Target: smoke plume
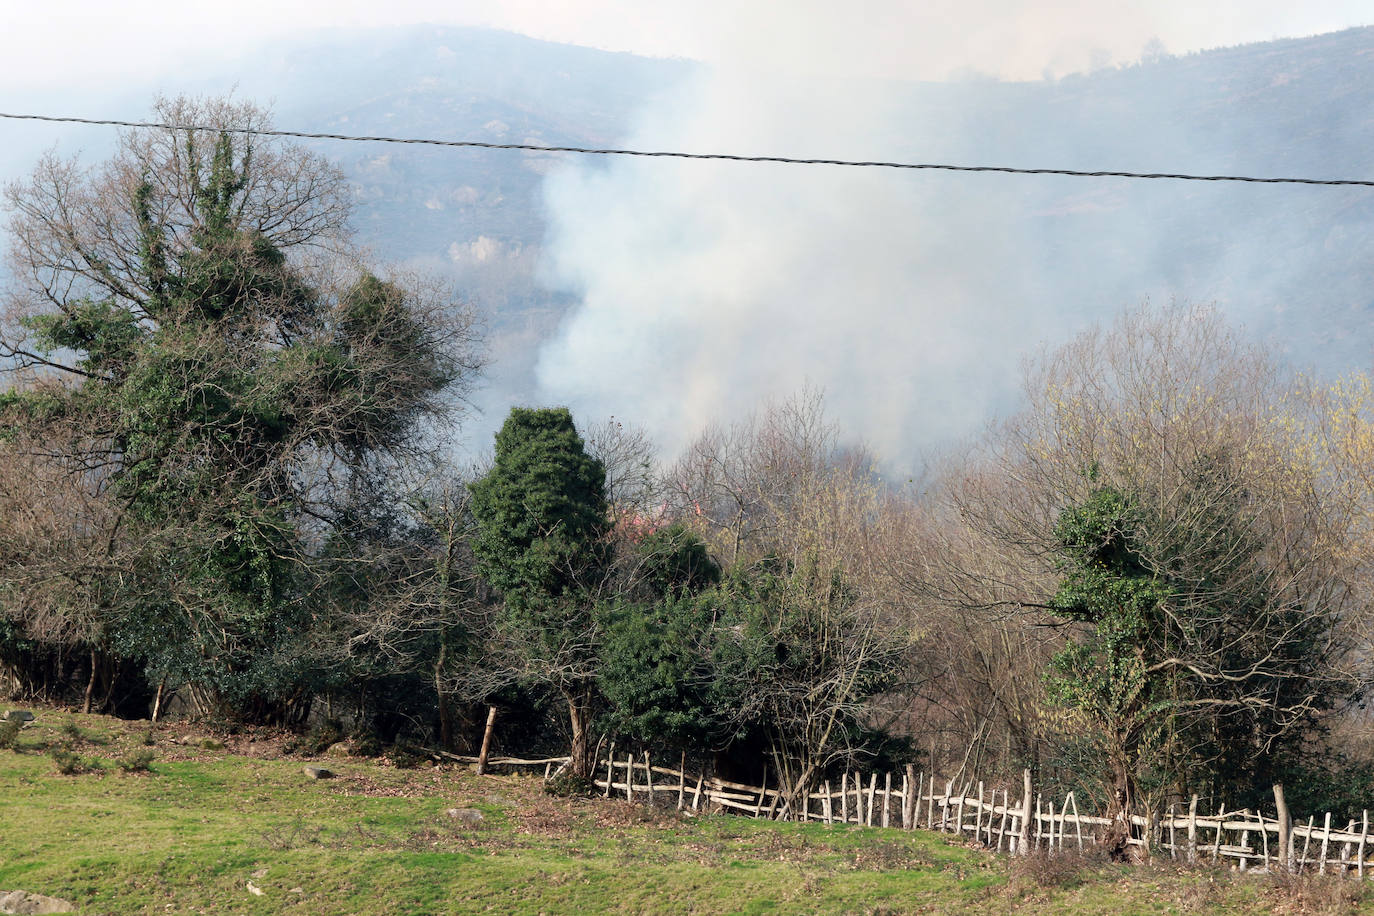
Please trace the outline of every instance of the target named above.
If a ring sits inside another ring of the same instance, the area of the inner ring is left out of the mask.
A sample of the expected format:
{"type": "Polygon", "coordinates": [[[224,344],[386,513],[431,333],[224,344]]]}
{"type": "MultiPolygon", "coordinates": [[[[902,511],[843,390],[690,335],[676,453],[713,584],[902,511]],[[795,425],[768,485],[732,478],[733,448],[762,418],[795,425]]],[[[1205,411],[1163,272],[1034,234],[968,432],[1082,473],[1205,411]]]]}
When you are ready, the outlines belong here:
{"type": "MultiPolygon", "coordinates": [[[[912,469],[929,449],[970,433],[1014,403],[1020,363],[1041,344],[1061,342],[1085,324],[1147,299],[1214,302],[1258,335],[1293,344],[1294,305],[1340,318],[1367,306],[1369,272],[1351,228],[1372,217],[1364,192],[664,160],[577,160],[548,179],[545,192],[550,221],[546,280],[581,299],[537,363],[541,390],[585,415],[615,414],[644,424],[669,455],[708,423],[724,422],[810,383],[825,390],[829,407],[850,434],[866,439],[893,468],[912,469]]],[[[986,69],[989,47],[1006,47],[1012,76],[1093,57],[1091,27],[1100,25],[1108,48],[1170,30],[1154,7],[1139,5],[1124,30],[1086,16],[1067,32],[1057,28],[1072,10],[1035,25],[1030,7],[984,2],[991,26],[937,48],[902,4],[869,4],[871,47],[818,2],[779,30],[775,18],[742,19],[695,78],[645,111],[627,145],[639,148],[1080,168],[1349,172],[1366,131],[1352,128],[1355,99],[1321,107],[1332,76],[1321,69],[1350,51],[1342,45],[1292,63],[1263,49],[1162,60],[1158,40],[1130,65],[1062,79],[1001,82],[967,76],[986,69]],[[901,40],[931,53],[914,71],[966,74],[941,84],[840,76],[874,72],[901,40]]],[[[1374,46],[1364,31],[1329,38],[1374,46]]]]}

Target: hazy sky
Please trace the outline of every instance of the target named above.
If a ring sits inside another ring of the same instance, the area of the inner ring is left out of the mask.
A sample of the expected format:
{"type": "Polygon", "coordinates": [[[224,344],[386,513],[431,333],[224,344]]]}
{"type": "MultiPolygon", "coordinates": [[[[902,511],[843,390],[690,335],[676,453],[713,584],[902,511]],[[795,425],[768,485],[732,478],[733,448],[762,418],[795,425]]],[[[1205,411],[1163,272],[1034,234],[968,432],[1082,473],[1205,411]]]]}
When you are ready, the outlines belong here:
{"type": "Polygon", "coordinates": [[[662,56],[681,56],[764,69],[934,79],[973,72],[1009,78],[1032,78],[1084,69],[1095,62],[1135,60],[1148,40],[1157,37],[1170,52],[1317,33],[1374,22],[1368,0],[1213,0],[1156,0],[1031,2],[1012,0],[854,0],[841,4],[833,0],[695,0],[668,4],[643,0],[448,0],[327,0],[245,0],[216,4],[159,0],[48,0],[0,0],[0,83],[8,108],[22,108],[23,88],[48,89],[120,77],[165,77],[197,66],[210,56],[234,57],[234,49],[320,27],[358,28],[425,23],[493,26],[547,39],[662,56]]]}

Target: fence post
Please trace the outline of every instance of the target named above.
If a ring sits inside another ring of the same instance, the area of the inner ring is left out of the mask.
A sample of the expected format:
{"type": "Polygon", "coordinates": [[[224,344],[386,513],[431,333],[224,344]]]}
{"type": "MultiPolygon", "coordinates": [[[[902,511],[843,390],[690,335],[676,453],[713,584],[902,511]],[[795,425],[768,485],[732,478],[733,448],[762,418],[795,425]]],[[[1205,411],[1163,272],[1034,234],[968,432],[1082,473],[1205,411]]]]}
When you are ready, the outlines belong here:
{"type": "Polygon", "coordinates": [[[1321,849],[1319,869],[1319,874],[1324,874],[1326,870],[1327,856],[1331,830],[1330,826],[1331,820],[1331,815],[1329,811],[1325,814],[1323,839],[1321,849]]]}
{"type": "Polygon", "coordinates": [[[1018,854],[1022,856],[1028,855],[1030,850],[1030,834],[1032,794],[1031,769],[1027,768],[1023,772],[1023,789],[1022,814],[1017,849],[1018,854]]]}
{"type": "Polygon", "coordinates": [[[1287,872],[1293,869],[1293,850],[1291,833],[1292,823],[1283,788],[1280,783],[1274,783],[1273,788],[1276,805],[1276,817],[1278,825],[1278,858],[1280,862],[1280,870],[1287,872]]]}
{"type": "Polygon", "coordinates": [[[1187,861],[1194,864],[1197,860],[1197,810],[1199,799],[1195,793],[1191,798],[1189,808],[1189,816],[1187,832],[1188,849],[1187,854],[1187,861]]]}
{"type": "Polygon", "coordinates": [[[1069,797],[1068,801],[1073,802],[1073,828],[1079,838],[1079,852],[1083,851],[1083,818],[1079,817],[1079,799],[1073,797],[1073,792],[1069,792],[1069,797]]]}
{"type": "Polygon", "coordinates": [[[978,780],[978,799],[977,812],[975,816],[974,837],[974,842],[981,842],[982,830],[983,825],[982,820],[984,805],[984,784],[983,780],[978,780]]]}
{"type": "MultiPolygon", "coordinates": [[[[1002,791],[1003,797],[1002,811],[997,834],[997,843],[996,848],[999,853],[1001,852],[1006,833],[1010,813],[1009,796],[1009,792],[1005,787],[1002,791]]],[[[994,794],[994,813],[995,811],[995,792],[994,794]]]]}
{"type": "Polygon", "coordinates": [[[910,831],[914,826],[914,802],[912,793],[919,791],[916,782],[916,778],[913,765],[909,763],[905,766],[903,782],[903,795],[902,828],[910,831]]]}
{"type": "Polygon", "coordinates": [[[1362,818],[1361,835],[1358,846],[1357,857],[1357,865],[1358,875],[1363,879],[1365,868],[1365,854],[1366,840],[1368,832],[1368,811],[1367,809],[1362,812],[1362,818]]]}
{"type": "Polygon", "coordinates": [[[965,799],[969,788],[966,783],[961,789],[956,806],[954,832],[956,836],[962,836],[964,825],[964,809],[965,799]]]}
{"type": "Polygon", "coordinates": [[[490,704],[484,731],[483,739],[476,767],[476,776],[484,775],[497,713],[497,707],[490,704]]]}

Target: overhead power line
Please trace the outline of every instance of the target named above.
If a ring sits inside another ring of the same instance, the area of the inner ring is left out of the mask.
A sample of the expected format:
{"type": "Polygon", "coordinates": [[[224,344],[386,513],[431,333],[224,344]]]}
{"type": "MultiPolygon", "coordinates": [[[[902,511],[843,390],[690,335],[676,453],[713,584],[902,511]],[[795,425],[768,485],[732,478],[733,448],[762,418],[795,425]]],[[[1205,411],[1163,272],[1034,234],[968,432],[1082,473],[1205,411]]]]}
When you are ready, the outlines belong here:
{"type": "Polygon", "coordinates": [[[721,153],[707,153],[484,142],[480,141],[357,135],[188,124],[178,124],[8,113],[0,112],[0,118],[6,119],[123,127],[215,132],[304,139],[407,144],[446,147],[567,153],[589,155],[684,159],[797,165],[1042,175],[1094,178],[1159,179],[1189,181],[1374,187],[1374,180],[1352,179],[1325,179],[1298,177],[1262,177],[1223,174],[1213,175],[1183,173],[1045,168],[812,158],[721,153]]]}

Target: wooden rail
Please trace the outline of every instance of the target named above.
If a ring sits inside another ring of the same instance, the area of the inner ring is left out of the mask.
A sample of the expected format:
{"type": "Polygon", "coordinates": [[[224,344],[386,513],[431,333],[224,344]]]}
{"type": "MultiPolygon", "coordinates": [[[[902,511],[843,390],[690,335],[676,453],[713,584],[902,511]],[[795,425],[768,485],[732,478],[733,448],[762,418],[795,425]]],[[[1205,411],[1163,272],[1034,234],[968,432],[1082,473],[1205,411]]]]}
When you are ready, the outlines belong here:
{"type": "MultiPolygon", "coordinates": [[[[1073,791],[1060,801],[1032,792],[1029,771],[1016,798],[1009,787],[973,780],[941,782],[908,766],[903,774],[845,771],[837,782],[828,779],[794,802],[779,788],[746,784],[687,772],[685,765],[670,767],[653,764],[648,753],[616,757],[613,744],[610,754],[597,760],[592,781],[605,795],[651,804],[673,804],[679,809],[697,811],[713,808],[753,817],[911,830],[919,828],[957,834],[1008,854],[1083,850],[1100,842],[1104,833],[1115,825],[1117,838],[1142,851],[1188,861],[1227,861],[1240,870],[1310,870],[1365,875],[1374,851],[1367,810],[1359,820],[1333,826],[1331,815],[1290,824],[1280,818],[1288,814],[1277,786],[1275,814],[1247,810],[1199,815],[1196,795],[1185,814],[1175,805],[1161,817],[1134,814],[1127,820],[1080,812],[1073,791]]],[[[487,760],[489,766],[544,766],[546,779],[567,764],[569,757],[530,759],[497,757],[487,760]]],[[[475,763],[477,758],[445,754],[446,758],[475,763]]]]}

